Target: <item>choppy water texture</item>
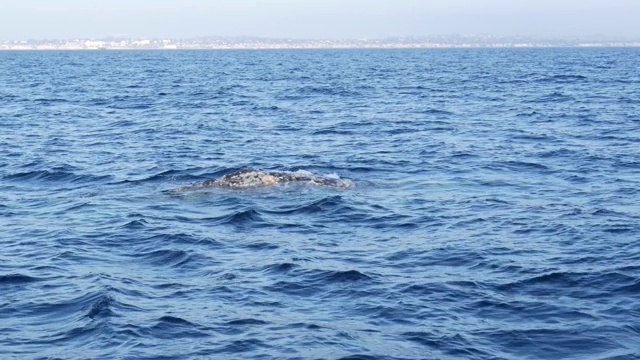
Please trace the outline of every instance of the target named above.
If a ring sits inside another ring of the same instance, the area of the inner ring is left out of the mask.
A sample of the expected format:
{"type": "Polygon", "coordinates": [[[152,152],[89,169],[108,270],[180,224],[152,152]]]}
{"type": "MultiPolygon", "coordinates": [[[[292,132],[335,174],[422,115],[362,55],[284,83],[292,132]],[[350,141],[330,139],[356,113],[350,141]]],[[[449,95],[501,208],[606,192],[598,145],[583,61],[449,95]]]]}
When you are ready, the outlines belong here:
{"type": "Polygon", "coordinates": [[[640,53],[639,49],[518,49],[510,50],[19,52],[0,52],[0,350],[2,358],[133,359],[247,358],[252,359],[469,359],[572,358],[631,359],[640,357],[640,53]],[[243,167],[283,171],[307,170],[317,175],[354,179],[355,187],[346,189],[292,184],[241,190],[213,188],[176,194],[168,190],[216,177],[243,167]]]}

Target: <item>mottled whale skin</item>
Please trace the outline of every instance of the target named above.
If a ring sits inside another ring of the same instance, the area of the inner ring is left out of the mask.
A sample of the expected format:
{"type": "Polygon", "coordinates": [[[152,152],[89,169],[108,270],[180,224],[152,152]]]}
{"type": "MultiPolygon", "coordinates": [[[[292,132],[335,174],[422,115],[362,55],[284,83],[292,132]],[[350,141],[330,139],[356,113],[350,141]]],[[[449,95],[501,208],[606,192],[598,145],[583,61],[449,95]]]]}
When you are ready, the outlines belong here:
{"type": "Polygon", "coordinates": [[[293,172],[285,171],[269,171],[246,168],[225,175],[219,178],[207,180],[203,182],[189,186],[182,187],[174,190],[176,192],[195,190],[211,187],[242,189],[261,187],[278,184],[283,184],[297,182],[312,185],[319,185],[346,188],[353,186],[353,182],[348,179],[344,179],[318,176],[306,171],[297,171],[293,172]]]}

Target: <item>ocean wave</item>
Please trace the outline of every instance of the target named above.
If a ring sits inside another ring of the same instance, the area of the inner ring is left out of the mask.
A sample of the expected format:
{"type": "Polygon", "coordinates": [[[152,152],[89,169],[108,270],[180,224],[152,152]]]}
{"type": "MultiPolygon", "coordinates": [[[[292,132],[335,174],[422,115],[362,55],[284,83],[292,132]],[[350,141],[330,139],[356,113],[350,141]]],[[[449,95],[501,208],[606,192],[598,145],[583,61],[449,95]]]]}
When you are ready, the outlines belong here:
{"type": "Polygon", "coordinates": [[[325,197],[307,204],[300,205],[294,204],[293,206],[289,206],[271,209],[264,209],[260,211],[268,214],[283,215],[307,215],[335,210],[346,204],[339,195],[325,197]]]}
{"type": "Polygon", "coordinates": [[[620,292],[625,293],[629,290],[637,289],[640,278],[615,272],[601,273],[552,272],[508,283],[498,286],[499,290],[540,296],[541,295],[567,296],[575,298],[596,297],[610,296],[620,292]]]}
{"type": "Polygon", "coordinates": [[[143,335],[161,339],[186,339],[203,338],[211,336],[212,332],[210,329],[176,316],[165,315],[157,319],[155,325],[148,327],[139,327],[138,331],[143,335]]]}
{"type": "Polygon", "coordinates": [[[636,49],[604,49],[306,50],[294,51],[0,52],[0,234],[0,350],[17,358],[332,358],[395,359],[436,358],[638,358],[640,328],[632,320],[640,305],[639,153],[636,49]],[[190,187],[195,191],[176,192],[169,190],[204,182],[247,167],[318,176],[330,180],[353,178],[355,185],[347,190],[304,184],[240,189],[190,187]]]}
{"type": "Polygon", "coordinates": [[[137,229],[143,229],[147,228],[148,221],[144,219],[137,219],[129,221],[128,222],[122,225],[121,226],[122,229],[136,230],[137,229]]]}
{"type": "Polygon", "coordinates": [[[178,250],[157,250],[150,252],[137,254],[136,257],[147,261],[151,264],[159,266],[179,267],[191,261],[192,257],[186,251],[178,250]]]}
{"type": "Polygon", "coordinates": [[[246,210],[238,211],[225,215],[215,218],[207,219],[218,225],[250,226],[258,226],[267,225],[267,222],[263,218],[262,213],[256,210],[252,209],[248,209],[246,210]]]}
{"type": "Polygon", "coordinates": [[[40,281],[41,279],[27,275],[21,274],[8,274],[6,275],[0,275],[0,286],[13,285],[20,285],[40,281]]]}
{"type": "Polygon", "coordinates": [[[77,174],[74,172],[62,167],[53,168],[44,170],[37,170],[13,173],[2,177],[6,180],[17,182],[29,181],[40,182],[53,182],[76,183],[100,183],[111,179],[112,177],[107,175],[103,176],[84,174],[77,174]]]}
{"type": "Polygon", "coordinates": [[[347,270],[343,271],[331,271],[316,275],[317,278],[330,283],[358,282],[361,281],[368,281],[373,279],[372,277],[365,274],[356,270],[347,270]]]}

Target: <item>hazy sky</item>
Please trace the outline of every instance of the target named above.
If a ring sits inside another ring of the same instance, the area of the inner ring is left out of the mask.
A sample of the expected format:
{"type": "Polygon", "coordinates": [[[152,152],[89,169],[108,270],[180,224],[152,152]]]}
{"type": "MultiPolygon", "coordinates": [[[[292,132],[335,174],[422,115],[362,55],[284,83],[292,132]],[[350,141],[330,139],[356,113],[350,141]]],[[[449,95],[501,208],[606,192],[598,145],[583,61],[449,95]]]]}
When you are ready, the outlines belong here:
{"type": "Polygon", "coordinates": [[[640,0],[0,0],[0,36],[2,40],[106,37],[111,36],[168,38],[206,36],[249,36],[303,38],[376,38],[396,36],[447,34],[484,34],[541,36],[546,37],[602,36],[626,38],[640,38],[640,0]]]}

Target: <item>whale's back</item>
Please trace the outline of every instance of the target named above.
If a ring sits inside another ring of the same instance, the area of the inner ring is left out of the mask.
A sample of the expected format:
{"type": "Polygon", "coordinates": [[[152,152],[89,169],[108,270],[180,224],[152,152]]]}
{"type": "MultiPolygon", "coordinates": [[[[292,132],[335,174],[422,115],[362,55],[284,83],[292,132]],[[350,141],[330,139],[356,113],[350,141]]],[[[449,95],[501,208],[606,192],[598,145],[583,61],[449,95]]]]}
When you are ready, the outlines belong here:
{"type": "Polygon", "coordinates": [[[217,187],[243,189],[268,186],[270,185],[292,183],[302,183],[312,185],[316,185],[329,186],[341,188],[347,188],[353,186],[353,182],[349,179],[343,179],[336,177],[327,177],[315,175],[307,171],[270,171],[245,168],[222,176],[215,179],[211,179],[195,185],[183,187],[175,190],[176,191],[196,190],[208,187],[217,187]]]}

